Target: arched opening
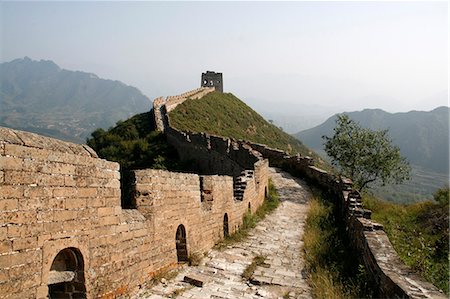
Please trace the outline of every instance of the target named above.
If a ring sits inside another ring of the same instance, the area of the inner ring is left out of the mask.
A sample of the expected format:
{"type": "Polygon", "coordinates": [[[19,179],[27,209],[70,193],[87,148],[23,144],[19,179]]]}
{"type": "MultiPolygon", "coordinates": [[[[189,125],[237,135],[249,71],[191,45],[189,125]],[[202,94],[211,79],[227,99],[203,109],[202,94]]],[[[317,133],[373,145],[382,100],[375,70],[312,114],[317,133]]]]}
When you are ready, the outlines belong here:
{"type": "Polygon", "coordinates": [[[223,223],[223,227],[224,237],[230,236],[229,235],[229,230],[228,217],[227,213],[224,214],[223,223]]]}
{"type": "Polygon", "coordinates": [[[265,198],[268,198],[268,190],[266,186],[265,189],[265,193],[264,191],[265,198]]]}
{"type": "Polygon", "coordinates": [[[64,249],[57,254],[51,266],[48,280],[49,294],[49,299],[76,298],[86,298],[86,291],[84,273],[84,262],[81,253],[78,249],[72,247],[64,249]]]}
{"type": "Polygon", "coordinates": [[[186,238],[186,234],[185,227],[181,224],[180,224],[177,229],[176,234],[176,244],[177,258],[178,262],[187,262],[188,260],[187,245],[186,238]]]}
{"type": "Polygon", "coordinates": [[[251,215],[252,210],[251,209],[251,204],[249,201],[248,206],[248,211],[251,215]]]}

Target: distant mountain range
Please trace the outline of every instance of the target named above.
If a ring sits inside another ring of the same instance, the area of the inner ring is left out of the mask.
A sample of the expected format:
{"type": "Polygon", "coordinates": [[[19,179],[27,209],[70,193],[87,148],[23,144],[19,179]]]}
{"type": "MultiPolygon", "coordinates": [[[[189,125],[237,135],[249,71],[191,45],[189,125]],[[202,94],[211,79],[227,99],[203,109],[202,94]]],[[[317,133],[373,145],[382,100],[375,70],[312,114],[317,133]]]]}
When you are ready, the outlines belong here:
{"type": "MultiPolygon", "coordinates": [[[[368,109],[358,112],[352,112],[346,113],[352,119],[358,122],[361,126],[372,129],[389,129],[389,134],[393,140],[394,144],[398,145],[402,154],[412,164],[438,172],[444,173],[448,173],[449,169],[449,107],[439,107],[429,112],[419,111],[412,111],[404,113],[389,113],[379,109],[368,109]]],[[[306,145],[316,150],[323,150],[323,135],[332,136],[335,125],[336,114],[320,125],[300,132],[294,135],[306,145]]]]}
{"type": "MultiPolygon", "coordinates": [[[[345,113],[352,119],[364,127],[372,129],[388,129],[394,144],[398,145],[402,154],[406,157],[413,167],[412,177],[411,181],[399,186],[391,186],[380,188],[376,191],[389,199],[396,200],[405,197],[414,200],[419,200],[426,196],[430,198],[432,191],[449,183],[449,114],[450,108],[442,106],[428,112],[420,111],[413,111],[402,113],[389,113],[379,109],[366,109],[362,111],[345,113]]],[[[305,144],[320,154],[324,155],[322,135],[332,136],[337,116],[335,114],[320,125],[310,129],[302,131],[294,135],[305,144]]]]}
{"type": "Polygon", "coordinates": [[[41,60],[37,62],[26,57],[0,64],[0,125],[12,128],[26,130],[53,137],[79,143],[83,142],[96,128],[107,128],[113,125],[119,120],[124,120],[137,113],[149,111],[152,102],[137,89],[118,81],[101,79],[94,74],[62,69],[52,61],[41,60]]]}

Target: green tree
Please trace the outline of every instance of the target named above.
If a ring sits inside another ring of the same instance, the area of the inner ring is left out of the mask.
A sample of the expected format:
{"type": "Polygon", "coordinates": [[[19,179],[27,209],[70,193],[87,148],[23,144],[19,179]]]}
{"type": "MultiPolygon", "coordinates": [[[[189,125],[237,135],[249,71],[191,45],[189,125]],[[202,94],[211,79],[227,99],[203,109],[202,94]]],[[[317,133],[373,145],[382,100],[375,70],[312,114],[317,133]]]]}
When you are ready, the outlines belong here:
{"type": "Polygon", "coordinates": [[[434,196],[434,200],[440,204],[443,205],[448,205],[449,203],[449,186],[446,186],[446,187],[439,189],[433,194],[434,196]]]}
{"type": "Polygon", "coordinates": [[[338,116],[332,137],[325,136],[321,137],[325,140],[325,151],[332,160],[333,165],[338,166],[343,175],[351,178],[360,191],[372,183],[400,183],[405,180],[409,179],[410,169],[409,163],[401,156],[399,148],[393,145],[391,139],[388,135],[388,130],[373,131],[369,129],[363,128],[357,123],[350,119],[347,115],[343,114],[338,116]]]}

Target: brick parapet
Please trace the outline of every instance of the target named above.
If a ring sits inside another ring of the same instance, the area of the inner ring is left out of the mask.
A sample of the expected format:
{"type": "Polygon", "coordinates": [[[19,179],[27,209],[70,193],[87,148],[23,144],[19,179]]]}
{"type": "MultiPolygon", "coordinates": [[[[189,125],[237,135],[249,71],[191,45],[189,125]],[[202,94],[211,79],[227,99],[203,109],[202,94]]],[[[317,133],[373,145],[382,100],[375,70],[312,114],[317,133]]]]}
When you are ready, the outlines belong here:
{"type": "Polygon", "coordinates": [[[209,93],[214,91],[214,88],[205,87],[201,87],[175,96],[169,96],[166,98],[162,97],[156,98],[153,102],[153,112],[157,130],[163,132],[166,128],[168,126],[165,118],[166,114],[174,109],[180,104],[189,99],[199,99],[209,93]]]}
{"type": "MultiPolygon", "coordinates": [[[[247,174],[247,185],[240,199],[236,200],[233,191],[233,178],[229,176],[186,174],[155,170],[140,170],[135,172],[137,210],[124,210],[120,205],[119,164],[97,158],[95,152],[88,147],[64,142],[30,133],[0,127],[0,298],[46,298],[49,292],[50,270],[53,262],[58,253],[69,248],[75,248],[82,255],[87,298],[112,298],[132,293],[144,282],[162,270],[176,267],[175,230],[181,222],[186,226],[189,253],[204,253],[223,237],[223,225],[224,213],[228,214],[229,232],[233,232],[241,225],[243,216],[249,208],[254,211],[263,201],[268,179],[268,162],[253,157],[252,173],[247,174]]],[[[210,142],[216,156],[226,152],[228,141],[215,137],[207,139],[197,135],[204,148],[210,142]]],[[[244,152],[231,157],[245,160],[248,149],[237,145],[231,145],[244,152]]]]}
{"type": "Polygon", "coordinates": [[[370,219],[371,211],[364,209],[358,192],[352,189],[352,184],[350,180],[333,175],[324,170],[314,166],[311,159],[307,157],[291,156],[284,152],[272,149],[264,145],[249,143],[248,144],[272,162],[298,174],[309,181],[316,184],[324,190],[334,195],[341,209],[341,215],[345,220],[349,237],[352,241],[352,245],[360,260],[364,265],[373,282],[378,286],[378,296],[384,298],[447,298],[447,296],[425,280],[402,262],[389,240],[381,225],[370,219]]]}

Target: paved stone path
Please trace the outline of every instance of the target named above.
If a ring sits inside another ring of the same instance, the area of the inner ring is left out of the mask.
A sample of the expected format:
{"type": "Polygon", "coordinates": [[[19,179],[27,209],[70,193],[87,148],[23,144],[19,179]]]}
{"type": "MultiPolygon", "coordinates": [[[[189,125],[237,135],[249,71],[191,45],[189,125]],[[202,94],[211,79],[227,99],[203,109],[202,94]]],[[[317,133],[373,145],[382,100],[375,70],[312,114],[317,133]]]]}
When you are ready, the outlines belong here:
{"type": "Polygon", "coordinates": [[[300,180],[294,178],[288,174],[272,168],[271,176],[280,196],[281,204],[275,211],[258,224],[256,228],[250,232],[249,237],[243,242],[229,246],[221,250],[211,250],[197,267],[183,267],[174,279],[157,284],[150,289],[142,289],[134,299],[183,298],[201,299],[206,298],[222,299],[255,298],[311,298],[310,290],[303,273],[304,263],[301,249],[303,245],[302,239],[304,223],[306,218],[307,203],[311,195],[306,184],[300,180]],[[252,278],[248,281],[244,280],[241,276],[245,269],[252,261],[255,256],[262,256],[266,257],[263,265],[257,267],[252,278]],[[186,275],[200,278],[204,282],[203,287],[195,287],[182,281],[186,275]]]}

